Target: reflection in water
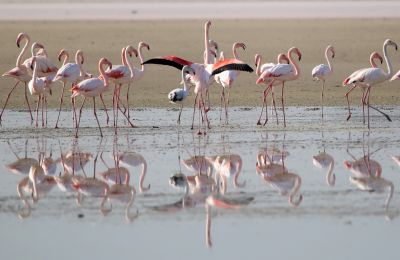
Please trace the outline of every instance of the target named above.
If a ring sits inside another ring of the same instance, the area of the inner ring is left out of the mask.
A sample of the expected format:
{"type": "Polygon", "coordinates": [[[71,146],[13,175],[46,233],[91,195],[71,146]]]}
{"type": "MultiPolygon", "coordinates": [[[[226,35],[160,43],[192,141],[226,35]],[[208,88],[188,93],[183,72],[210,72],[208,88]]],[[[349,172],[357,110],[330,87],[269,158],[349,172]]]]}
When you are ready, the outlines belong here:
{"type": "Polygon", "coordinates": [[[28,175],[29,172],[32,166],[37,165],[39,165],[39,161],[36,159],[32,158],[28,158],[28,152],[27,154],[28,144],[28,138],[25,142],[24,158],[20,158],[16,152],[14,150],[9,140],[7,143],[11,151],[15,156],[18,159],[14,162],[6,165],[6,168],[10,170],[12,172],[16,174],[19,174],[28,175]]]}
{"type": "Polygon", "coordinates": [[[327,169],[326,176],[326,182],[329,186],[333,187],[335,184],[336,177],[334,173],[333,174],[334,164],[335,164],[334,159],[330,154],[326,153],[325,144],[324,133],[322,130],[321,135],[322,135],[323,151],[313,157],[313,165],[318,168],[323,169],[327,169]]]}
{"type": "Polygon", "coordinates": [[[300,193],[301,181],[301,177],[293,173],[289,173],[284,163],[286,157],[289,153],[285,151],[284,145],[285,133],[282,142],[282,150],[274,149],[269,150],[267,145],[259,152],[257,156],[256,169],[257,174],[268,184],[269,184],[274,188],[279,191],[282,196],[288,196],[288,200],[290,205],[295,206],[299,206],[303,198],[302,194],[300,193]],[[276,153],[280,153],[277,156],[276,153]]]}
{"type": "Polygon", "coordinates": [[[353,175],[349,177],[350,183],[356,186],[359,190],[380,193],[384,193],[388,188],[389,190],[385,203],[385,213],[388,218],[391,219],[388,211],[389,205],[393,195],[394,189],[393,183],[387,180],[382,177],[382,169],[381,164],[377,161],[370,158],[370,156],[380,150],[379,148],[373,152],[369,152],[370,145],[369,140],[365,141],[363,134],[363,152],[364,156],[359,159],[355,159],[357,158],[349,152],[349,148],[347,148],[347,153],[352,157],[353,161],[344,161],[345,168],[349,170],[353,175]],[[366,154],[364,146],[367,145],[368,149],[368,153],[366,154]]]}

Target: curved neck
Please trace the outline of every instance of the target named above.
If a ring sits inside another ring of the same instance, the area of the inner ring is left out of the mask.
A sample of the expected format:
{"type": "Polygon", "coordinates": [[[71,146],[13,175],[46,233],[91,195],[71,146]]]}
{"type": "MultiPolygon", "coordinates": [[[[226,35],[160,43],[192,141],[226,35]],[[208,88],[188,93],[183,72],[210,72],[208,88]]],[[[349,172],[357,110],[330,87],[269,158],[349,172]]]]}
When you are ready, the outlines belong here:
{"type": "Polygon", "coordinates": [[[182,74],[183,86],[184,91],[187,91],[188,89],[188,80],[186,76],[187,71],[186,70],[182,70],[182,74]]]}
{"type": "Polygon", "coordinates": [[[326,49],[325,53],[325,57],[327,61],[330,71],[333,72],[333,68],[331,63],[331,59],[328,54],[329,54],[329,50],[331,49],[326,49]]]}
{"type": "Polygon", "coordinates": [[[29,44],[30,44],[30,38],[28,37],[25,38],[27,39],[25,43],[25,44],[18,57],[16,62],[16,66],[19,67],[22,63],[22,58],[24,54],[25,54],[29,44]]]}
{"type": "Polygon", "coordinates": [[[204,41],[205,45],[205,62],[206,64],[210,64],[212,63],[211,61],[210,54],[209,49],[210,51],[209,42],[209,26],[210,26],[208,22],[207,22],[205,26],[205,43],[204,41]]]}
{"type": "Polygon", "coordinates": [[[376,68],[377,66],[375,62],[375,59],[378,58],[373,55],[370,56],[370,61],[371,67],[376,68]]]}
{"type": "Polygon", "coordinates": [[[335,184],[335,175],[333,173],[334,166],[334,162],[332,161],[329,165],[328,171],[326,177],[326,181],[329,186],[334,186],[335,184]]]}
{"type": "Polygon", "coordinates": [[[127,61],[127,56],[126,49],[124,46],[121,51],[121,61],[124,66],[128,66],[127,61]]]}
{"type": "Polygon", "coordinates": [[[142,167],[142,171],[140,175],[139,184],[139,188],[141,193],[142,192],[146,191],[150,189],[150,185],[146,186],[148,187],[143,187],[144,179],[147,172],[147,164],[145,160],[143,160],[142,167]]]}
{"type": "Polygon", "coordinates": [[[295,75],[294,73],[295,78],[298,78],[300,74],[300,69],[297,62],[294,60],[293,59],[292,54],[294,50],[292,48],[290,51],[289,49],[288,56],[287,54],[290,63],[292,64],[295,70],[295,75]]]}
{"type": "Polygon", "coordinates": [[[232,48],[234,58],[237,59],[239,59],[237,53],[236,49],[240,47],[239,45],[235,44],[234,44],[232,48]]]}
{"type": "Polygon", "coordinates": [[[131,74],[131,78],[133,74],[133,65],[131,60],[129,59],[128,54],[129,49],[127,48],[126,47],[124,55],[125,57],[125,62],[124,66],[127,66],[129,69],[131,74]]]}
{"type": "Polygon", "coordinates": [[[391,61],[388,56],[387,53],[387,44],[384,44],[383,48],[384,58],[386,62],[388,72],[387,70],[387,73],[390,78],[391,77],[393,73],[393,69],[391,61]]]}
{"type": "Polygon", "coordinates": [[[77,52],[75,56],[75,59],[76,65],[77,63],[80,69],[80,75],[84,77],[86,73],[83,68],[83,62],[84,58],[83,57],[83,53],[81,52],[77,52]]]}
{"type": "Polygon", "coordinates": [[[301,184],[301,179],[298,175],[296,178],[294,187],[291,192],[289,196],[289,203],[294,206],[298,206],[302,200],[302,196],[300,193],[299,198],[297,201],[294,201],[294,196],[299,192],[301,184]]]}
{"type": "Polygon", "coordinates": [[[101,61],[100,60],[98,67],[100,73],[103,78],[104,85],[106,88],[109,84],[109,81],[108,76],[107,76],[103,67],[104,63],[101,61]]]}
{"type": "Polygon", "coordinates": [[[261,66],[261,61],[262,57],[263,56],[260,55],[256,56],[256,62],[255,60],[256,64],[256,75],[259,76],[261,75],[261,68],[260,64],[261,66]]]}
{"type": "Polygon", "coordinates": [[[141,72],[144,72],[145,70],[145,65],[142,63],[144,62],[143,58],[142,49],[144,46],[139,44],[138,49],[138,55],[141,65],[141,72]]]}
{"type": "Polygon", "coordinates": [[[37,73],[38,73],[37,70],[37,63],[35,59],[33,66],[34,65],[33,73],[32,78],[33,82],[35,82],[38,76],[37,73]]]}

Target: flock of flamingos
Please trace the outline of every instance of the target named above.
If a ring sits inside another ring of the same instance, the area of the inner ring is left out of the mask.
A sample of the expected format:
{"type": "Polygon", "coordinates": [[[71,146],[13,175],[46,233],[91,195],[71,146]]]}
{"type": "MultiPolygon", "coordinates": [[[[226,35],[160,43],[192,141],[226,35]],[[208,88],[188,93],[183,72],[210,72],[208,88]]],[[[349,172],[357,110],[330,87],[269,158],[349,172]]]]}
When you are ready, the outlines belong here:
{"type": "MultiPolygon", "coordinates": [[[[109,121],[107,109],[102,96],[104,92],[109,90],[110,81],[115,83],[112,108],[115,132],[117,132],[118,116],[120,112],[133,128],[129,111],[129,85],[143,78],[146,64],[156,64],[172,66],[182,71],[183,88],[173,89],[168,95],[170,102],[181,104],[178,119],[179,124],[184,100],[185,102],[191,87],[194,87],[194,101],[192,123],[193,128],[197,107],[199,116],[198,133],[203,134],[201,128],[206,124],[210,129],[210,122],[206,114],[210,111],[209,89],[214,81],[221,85],[221,105],[220,120],[223,105],[225,109],[225,122],[228,123],[229,91],[241,71],[253,72],[252,68],[238,58],[236,48],[246,48],[244,43],[233,43],[233,58],[226,59],[223,52],[219,52],[218,44],[209,38],[210,21],[206,21],[205,26],[205,38],[204,62],[196,63],[174,56],[166,56],[154,58],[144,61],[142,54],[142,48],[151,49],[147,43],[140,42],[137,49],[131,46],[124,47],[121,51],[122,65],[115,66],[106,58],[102,57],[98,63],[98,67],[100,75],[96,77],[86,72],[83,67],[84,60],[83,51],[77,50],[75,57],[75,63],[68,63],[69,53],[65,50],[61,50],[57,58],[64,61],[62,67],[58,68],[51,62],[43,45],[36,42],[31,45],[31,58],[22,60],[30,45],[30,37],[25,33],[20,33],[16,41],[18,48],[24,40],[25,44],[16,61],[16,67],[2,75],[15,78],[17,82],[8,95],[0,116],[0,123],[11,94],[20,82],[25,84],[25,97],[33,123],[33,118],[28,99],[27,92],[28,88],[32,96],[37,96],[36,123],[38,128],[39,109],[41,105],[42,126],[45,125],[44,113],[47,101],[47,93],[51,93],[53,84],[58,81],[63,84],[58,116],[55,127],[57,128],[63,103],[65,86],[71,83],[71,98],[73,123],[76,128],[76,136],[78,136],[81,115],[83,107],[87,98],[92,98],[94,114],[101,136],[103,135],[96,111],[96,97],[100,97],[107,115],[107,125],[109,121]],[[126,104],[121,101],[120,94],[122,85],[127,85],[126,104]],[[142,68],[135,68],[130,59],[134,55],[139,57],[142,68]],[[77,96],[84,96],[78,115],[75,105],[77,96]]],[[[257,124],[267,124],[268,117],[266,111],[264,122],[261,121],[263,113],[266,109],[268,94],[272,95],[272,103],[278,124],[277,112],[275,104],[274,89],[281,85],[281,101],[283,112],[283,125],[286,126],[284,99],[284,87],[286,82],[295,80],[300,77],[300,67],[294,56],[301,60],[302,53],[297,47],[291,47],[286,54],[278,54],[277,64],[269,63],[261,64],[262,57],[258,53],[255,57],[257,79],[255,83],[265,85],[262,108],[257,124]]],[[[370,61],[372,67],[360,69],[352,73],[343,81],[343,85],[351,86],[346,95],[349,110],[347,120],[351,117],[348,95],[354,88],[359,87],[363,89],[361,101],[363,108],[363,116],[365,124],[365,106],[367,106],[368,129],[370,127],[369,108],[375,109],[391,121],[389,116],[375,107],[370,105],[369,98],[372,87],[385,81],[399,79],[400,71],[394,74],[391,62],[387,54],[387,47],[392,45],[397,51],[397,44],[388,38],[383,45],[383,52],[387,67],[387,71],[376,67],[375,59],[383,60],[381,56],[375,52],[371,54],[370,61]]],[[[323,116],[323,102],[325,81],[333,72],[331,61],[335,54],[334,47],[330,45],[326,48],[325,55],[328,64],[321,64],[312,69],[312,77],[322,82],[322,118],[323,116]]]]}

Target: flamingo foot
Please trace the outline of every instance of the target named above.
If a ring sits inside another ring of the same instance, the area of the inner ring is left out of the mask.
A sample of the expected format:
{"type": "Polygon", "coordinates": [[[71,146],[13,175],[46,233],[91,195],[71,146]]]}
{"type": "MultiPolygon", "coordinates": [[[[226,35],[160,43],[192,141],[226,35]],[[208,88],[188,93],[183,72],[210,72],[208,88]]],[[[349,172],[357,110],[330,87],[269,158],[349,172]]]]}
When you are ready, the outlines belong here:
{"type": "Polygon", "coordinates": [[[350,112],[346,120],[348,121],[350,119],[352,114],[350,112]]]}
{"type": "Polygon", "coordinates": [[[260,119],[259,121],[258,119],[257,125],[261,125],[260,119]]]}

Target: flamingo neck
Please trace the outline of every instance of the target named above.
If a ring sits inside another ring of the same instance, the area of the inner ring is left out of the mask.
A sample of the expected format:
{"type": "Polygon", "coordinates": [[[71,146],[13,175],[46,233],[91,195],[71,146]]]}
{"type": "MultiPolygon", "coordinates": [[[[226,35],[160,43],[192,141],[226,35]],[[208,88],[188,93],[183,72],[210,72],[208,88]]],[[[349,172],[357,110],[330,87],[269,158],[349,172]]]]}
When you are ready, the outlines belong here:
{"type": "Polygon", "coordinates": [[[19,67],[22,65],[22,58],[25,53],[26,53],[29,43],[30,45],[30,40],[29,36],[24,37],[27,39],[24,46],[19,55],[16,62],[16,66],[19,67]]]}
{"type": "Polygon", "coordinates": [[[299,77],[300,73],[300,69],[297,62],[293,59],[292,54],[294,50],[293,49],[289,50],[288,55],[287,54],[290,64],[292,64],[295,70],[294,78],[297,79],[299,77]]]}
{"type": "Polygon", "coordinates": [[[100,61],[102,62],[99,62],[98,68],[101,75],[103,79],[104,85],[104,87],[108,87],[109,83],[109,81],[108,77],[105,72],[104,67],[103,69],[104,62],[100,61]]]}
{"type": "Polygon", "coordinates": [[[376,57],[373,55],[370,56],[370,61],[371,67],[376,68],[377,66],[375,62],[376,57]]]}
{"type": "Polygon", "coordinates": [[[383,49],[384,56],[387,66],[388,71],[387,74],[389,78],[391,77],[393,73],[393,69],[391,61],[388,56],[387,53],[387,44],[384,44],[383,49]]]}
{"type": "Polygon", "coordinates": [[[34,63],[34,67],[32,77],[33,82],[37,82],[36,81],[38,77],[38,74],[37,63],[35,59],[34,63]]]}
{"type": "Polygon", "coordinates": [[[84,71],[83,66],[83,56],[82,52],[80,52],[76,54],[75,59],[76,65],[77,63],[80,69],[80,75],[83,77],[85,77],[86,72],[84,71]]]}
{"type": "Polygon", "coordinates": [[[186,77],[187,70],[186,72],[186,70],[182,70],[182,75],[183,85],[183,89],[186,93],[188,90],[188,81],[186,77]]]}
{"type": "Polygon", "coordinates": [[[145,191],[149,189],[149,187],[145,188],[144,186],[143,188],[144,179],[146,175],[147,171],[147,164],[145,160],[143,160],[142,167],[142,169],[139,180],[139,185],[140,185],[139,187],[141,192],[145,191]]]}
{"type": "Polygon", "coordinates": [[[391,183],[388,183],[389,188],[390,188],[388,196],[385,203],[385,210],[387,214],[388,210],[389,204],[393,196],[394,188],[394,187],[393,183],[389,182],[391,183]]]}
{"type": "Polygon", "coordinates": [[[144,46],[139,44],[138,52],[138,56],[141,64],[141,70],[140,70],[143,74],[145,70],[145,65],[142,63],[144,62],[143,58],[142,49],[144,46]]]}
{"type": "Polygon", "coordinates": [[[295,201],[293,200],[295,195],[299,192],[301,184],[301,179],[298,175],[296,178],[294,187],[291,192],[289,196],[289,203],[294,206],[298,206],[300,203],[302,199],[301,193],[298,201],[295,201]]]}
{"type": "Polygon", "coordinates": [[[331,73],[333,72],[333,68],[331,63],[331,59],[328,54],[330,49],[326,49],[325,53],[325,57],[327,61],[329,68],[329,69],[331,73]]]}
{"type": "Polygon", "coordinates": [[[127,57],[126,48],[124,48],[126,47],[122,48],[121,53],[121,61],[124,66],[128,66],[127,61],[127,57]]]}
{"type": "Polygon", "coordinates": [[[335,175],[333,173],[334,165],[334,161],[332,161],[329,165],[328,171],[326,177],[326,182],[327,182],[329,186],[334,186],[335,184],[335,175]]]}
{"type": "Polygon", "coordinates": [[[210,54],[209,49],[210,51],[209,40],[209,25],[210,24],[206,23],[205,28],[205,62],[206,64],[210,64],[212,63],[211,61],[210,54]]]}
{"type": "Polygon", "coordinates": [[[259,76],[261,75],[261,55],[258,55],[256,58],[256,75],[259,76]]]}
{"type": "Polygon", "coordinates": [[[240,47],[236,44],[234,44],[232,48],[234,58],[237,59],[239,59],[237,53],[236,49],[240,47]]]}
{"type": "Polygon", "coordinates": [[[125,55],[124,53],[125,58],[125,62],[124,66],[127,66],[129,68],[131,75],[132,78],[133,72],[133,66],[132,62],[128,57],[128,53],[129,49],[127,47],[125,50],[125,55]]]}

